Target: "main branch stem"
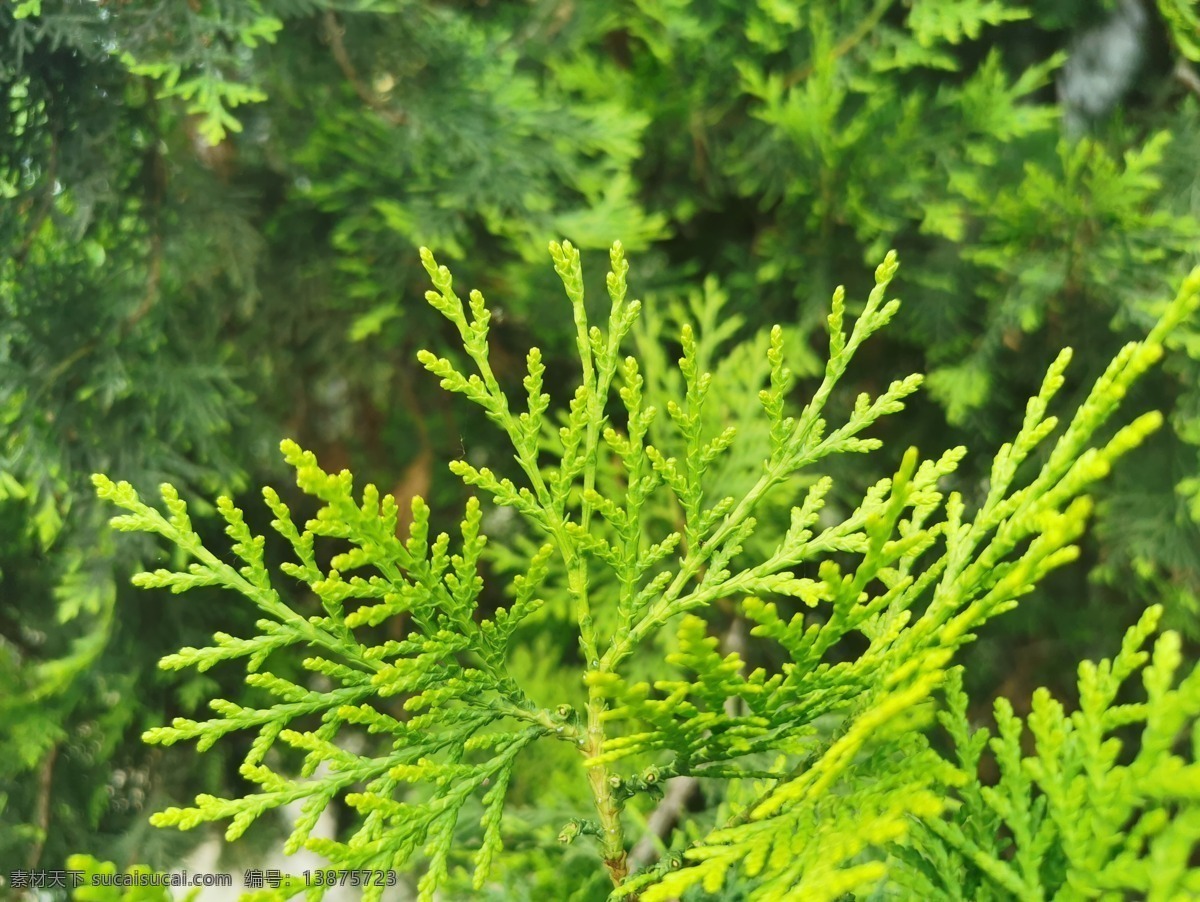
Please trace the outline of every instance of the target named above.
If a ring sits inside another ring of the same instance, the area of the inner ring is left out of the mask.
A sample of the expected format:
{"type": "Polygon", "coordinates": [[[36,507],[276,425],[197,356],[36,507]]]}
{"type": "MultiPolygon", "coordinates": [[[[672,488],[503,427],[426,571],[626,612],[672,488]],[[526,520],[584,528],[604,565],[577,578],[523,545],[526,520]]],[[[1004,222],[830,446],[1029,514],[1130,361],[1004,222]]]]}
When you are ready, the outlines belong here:
{"type": "MultiPolygon", "coordinates": [[[[619,805],[614,795],[610,771],[604,763],[588,766],[587,774],[599,818],[601,832],[600,843],[605,866],[615,887],[619,886],[629,874],[619,805]]],[[[601,754],[604,738],[602,715],[605,709],[605,702],[593,688],[589,693],[586,736],[582,752],[587,759],[593,759],[601,754]]]]}

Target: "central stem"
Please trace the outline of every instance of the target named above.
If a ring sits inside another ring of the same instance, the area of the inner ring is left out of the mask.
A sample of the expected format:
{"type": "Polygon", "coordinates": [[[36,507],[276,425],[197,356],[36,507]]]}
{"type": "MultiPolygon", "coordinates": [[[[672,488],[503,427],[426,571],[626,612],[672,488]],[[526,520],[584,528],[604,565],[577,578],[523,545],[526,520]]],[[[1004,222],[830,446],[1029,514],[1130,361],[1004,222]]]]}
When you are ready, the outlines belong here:
{"type": "MultiPolygon", "coordinates": [[[[605,864],[614,885],[618,886],[629,875],[620,815],[620,806],[614,796],[610,773],[605,763],[588,766],[587,774],[597,811],[601,830],[601,848],[605,864]]],[[[594,688],[589,691],[589,701],[587,707],[587,728],[584,746],[581,750],[585,757],[590,759],[601,755],[604,739],[604,732],[601,718],[606,706],[604,699],[599,696],[594,688]]]]}

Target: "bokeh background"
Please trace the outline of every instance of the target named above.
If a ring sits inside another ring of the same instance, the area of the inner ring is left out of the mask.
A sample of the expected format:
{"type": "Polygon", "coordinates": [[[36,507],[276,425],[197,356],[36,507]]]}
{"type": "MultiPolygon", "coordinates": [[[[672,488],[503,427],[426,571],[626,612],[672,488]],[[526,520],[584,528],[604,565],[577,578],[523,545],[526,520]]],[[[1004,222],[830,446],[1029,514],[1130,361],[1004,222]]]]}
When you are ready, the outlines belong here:
{"type": "MultiPolygon", "coordinates": [[[[564,236],[581,248],[598,296],[608,245],[620,238],[632,259],[631,287],[647,303],[646,349],[668,342],[680,317],[731,326],[711,355],[735,379],[738,349],[776,321],[789,327],[802,398],[823,359],[822,320],[836,284],[860,299],[886,249],[900,252],[900,317],[856,362],[845,397],[915,371],[930,374],[923,396],[879,431],[885,451],[833,464],[843,512],[913,444],[929,455],[960,442],[971,447],[958,488],[978,498],[992,451],[1015,433],[1025,402],[1060,346],[1077,350],[1063,406],[1070,409],[1123,341],[1142,336],[1200,253],[1200,12],[1191,0],[464,0],[452,3],[399,0],[27,0],[0,5],[0,862],[10,868],[61,868],[72,853],[170,868],[206,838],[149,828],[147,814],[201,792],[240,792],[236,749],[149,749],[141,731],[246,692],[236,673],[160,674],[157,658],[220,631],[248,635],[256,617],[240,600],[196,591],[183,599],[132,589],[129,575],[167,554],[147,540],[111,535],[88,478],[99,470],[146,492],[171,481],[191,500],[199,529],[221,535],[203,501],[228,492],[265,528],[257,486],[288,484],[276,447],[285,435],[400,497],[426,496],[439,523],[454,523],[467,494],[444,464],[460,454],[502,469],[509,454],[479,415],[446,399],[414,360],[422,346],[446,354],[456,339],[426,304],[417,247],[425,244],[494,306],[492,361],[516,387],[526,348],[540,345],[559,386],[573,374],[573,327],[545,245],[564,236]]],[[[1200,631],[1200,325],[1192,323],[1128,407],[1163,409],[1169,424],[1105,483],[1080,562],[1058,574],[965,653],[980,711],[1002,693],[1021,711],[1038,684],[1070,699],[1077,660],[1113,652],[1119,635],[1148,603],[1161,600],[1194,654],[1200,631]]],[[[562,821],[586,801],[567,761],[548,751],[513,785],[515,846],[526,862],[500,881],[499,898],[541,898],[566,886],[580,899],[596,897],[592,859],[551,842],[562,821]]],[[[547,617],[513,661],[533,685],[562,685],[575,666],[570,624],[547,617]]],[[[258,862],[279,840],[266,824],[219,861],[258,862]]],[[[517,523],[491,515],[492,547],[521,547],[517,523]]]]}

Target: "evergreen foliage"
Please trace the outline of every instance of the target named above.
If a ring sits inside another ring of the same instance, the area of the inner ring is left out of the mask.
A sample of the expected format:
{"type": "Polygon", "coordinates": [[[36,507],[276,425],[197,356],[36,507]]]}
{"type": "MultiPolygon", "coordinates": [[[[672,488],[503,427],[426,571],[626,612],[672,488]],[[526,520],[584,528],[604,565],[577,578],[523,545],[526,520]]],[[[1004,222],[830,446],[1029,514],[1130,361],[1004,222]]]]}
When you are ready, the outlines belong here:
{"type": "MultiPolygon", "coordinates": [[[[208,693],[239,691],[204,676],[169,689],[156,683],[152,649],[172,635],[235,627],[202,607],[165,611],[142,607],[124,585],[152,548],[145,543],[113,544],[87,479],[98,470],[119,472],[140,485],[167,481],[203,493],[243,491],[249,473],[272,474],[271,444],[297,420],[320,447],[379,448],[381,437],[353,432],[361,420],[380,420],[380,432],[409,428],[422,412],[390,403],[410,380],[404,366],[389,370],[385,353],[354,368],[355,342],[406,323],[392,293],[420,268],[390,265],[400,223],[445,247],[482,235],[509,242],[557,226],[657,237],[662,225],[616,184],[635,154],[639,120],[604,104],[580,105],[552,122],[562,137],[553,145],[540,139],[561,103],[504,48],[509,33],[453,8],[415,4],[71,2],[44,1],[0,6],[0,594],[0,853],[17,862],[62,867],[70,851],[84,849],[127,862],[134,849],[161,864],[180,854],[146,837],[141,812],[151,794],[178,780],[209,790],[228,782],[220,763],[158,772],[137,739],[147,718],[190,713],[208,693]],[[388,67],[411,65],[392,92],[380,89],[388,67]],[[445,125],[445,98],[455,98],[462,132],[445,125]]],[[[209,509],[199,511],[200,529],[214,529],[209,509]]]]}
{"type": "Polygon", "coordinates": [[[1096,888],[1193,885],[1186,856],[1200,829],[1188,816],[1165,817],[1191,772],[1173,745],[1197,713],[1189,681],[1169,690],[1179,660],[1177,636],[1161,638],[1146,677],[1148,703],[1111,707],[1121,683],[1145,660],[1139,649],[1161,612],[1155,608],[1131,632],[1116,663],[1081,667],[1082,714],[1068,722],[1046,693],[1038,694],[1029,720],[1040,747],[1029,765],[1020,763],[1019,723],[998,704],[1000,784],[990,790],[973,781],[986,733],[970,734],[953,657],[989,620],[1014,608],[1048,573],[1074,559],[1091,506],[1085,492],[1162,423],[1159,413],[1143,414],[1105,438],[1100,433],[1132,386],[1162,356],[1163,342],[1200,304],[1200,269],[1193,271],[1145,340],[1124,345],[1064,426],[1049,412],[1072,355],[1064,350],[1052,362],[1014,440],[995,453],[985,500],[969,511],[961,493],[944,489],[966,452],[958,446],[926,460],[910,448],[893,475],[870,486],[851,515],[825,525],[820,516],[833,479],[812,480],[784,530],[765,537],[767,553],[750,553],[762,501],[834,456],[878,451],[883,443],[862,433],[903,408],[921,378],[898,379],[877,395],[859,394],[847,415],[827,408],[857,352],[899,309],[886,295],[898,263],[889,253],[861,307],[837,289],[827,321],[829,351],[820,384],[800,412],[788,413],[793,384],[779,327],[770,331],[766,386],[754,386],[770,429],[765,442],[739,446],[736,429],[706,432],[702,413],[713,379],[698,363],[698,339],[689,325],[680,333],[682,394],[665,405],[680,453],[672,456],[646,439],[659,410],[644,402],[642,366],[619,353],[642,305],[629,297],[623,248],[611,249],[606,327],[589,324],[579,250],[565,242],[550,249],[572,309],[582,377],[554,431],[540,350],[528,351],[523,405],[512,401],[492,368],[488,338],[492,314],[478,290],[461,300],[448,270],[421,251],[434,288],[426,298],[458,331],[470,368],[423,350],[420,361],[449,390],[480,406],[513,446],[518,481],[459,459],[452,472],[520,516],[540,547],[526,558],[507,609],[480,611],[483,506],[471,497],[456,540],[430,533],[429,507],[417,496],[407,539],[400,536],[398,502],[369,484],[356,496],[351,472],[329,473],[291,440],[282,447],[300,489],[320,506],[301,528],[275,489],[262,494],[295,558],[278,568],[318,597],[323,613],[307,617],[285,603],[266,563],[265,544],[227,496],[217,501],[236,567],[207,548],[175,488],[162,486],[165,513],[143,502],[130,484],[95,476],[100,496],[124,510],[114,528],[164,537],[191,561],[186,567],[141,573],[137,585],[177,592],[217,586],[245,596],[263,617],[250,637],[218,633],[208,648],[185,648],[160,662],[168,671],[243,660],[247,682],[264,700],[253,707],[217,697],[207,722],[181,718],[144,734],[154,744],[194,740],[202,751],[238,730],[255,734],[239,772],[259,790],[237,799],[198,795],[194,807],[162,810],[153,823],[184,829],[227,820],[226,839],[235,840],[267,812],[291,801],[304,803],[285,850],[309,847],[343,870],[400,870],[422,856],[421,899],[450,878],[460,820],[470,811],[483,832],[471,857],[474,890],[482,890],[502,849],[506,795],[519,757],[543,738],[572,747],[595,808],[562,827],[562,842],[592,836],[617,898],[670,899],[695,886],[714,894],[735,877],[751,881],[750,897],[831,899],[877,886],[889,873],[889,848],[910,888],[931,871],[970,886],[1075,887],[1085,872],[1096,888]],[[633,799],[658,797],[666,780],[681,776],[756,787],[720,824],[657,866],[629,873],[624,811],[633,799]],[[514,637],[555,591],[567,595],[587,700],[536,702],[510,669],[514,637]],[[723,598],[735,601],[757,637],[780,647],[786,662],[771,674],[721,650],[702,616],[723,598]],[[741,497],[714,498],[703,481],[716,459],[728,455],[752,456],[761,467],[757,480],[741,497]],[[622,673],[635,653],[666,631],[674,634],[673,678],[634,682],[622,673]],[[320,812],[340,797],[360,816],[345,841],[310,836],[320,812]],[[958,760],[946,760],[923,738],[943,682],[950,702],[944,721],[958,745],[958,760]],[[1147,724],[1132,764],[1117,767],[1120,746],[1103,733],[1141,720],[1147,724]],[[654,496],[667,496],[682,512],[680,528],[664,533],[642,516],[654,496]],[[272,672],[287,651],[303,655],[304,676],[292,680],[272,672]],[[398,617],[398,637],[371,643],[367,630],[398,617]],[[1116,853],[1113,833],[1135,813],[1145,818],[1116,853]],[[288,773],[279,743],[304,757],[298,774],[288,773]],[[349,738],[363,733],[387,740],[374,751],[349,738]],[[1147,881],[1161,859],[1175,868],[1147,881]],[[1028,801],[1031,779],[1045,800],[1028,801]]]}
{"type": "MultiPolygon", "coordinates": [[[[228,319],[210,313],[190,289],[211,259],[193,258],[196,269],[172,266],[177,236],[164,194],[166,172],[154,106],[101,52],[91,28],[105,17],[100,4],[46,4],[39,19],[35,4],[6,5],[0,12],[4,48],[0,74],[3,137],[0,151],[0,425],[0,802],[0,855],[15,866],[49,862],[61,867],[72,849],[93,848],[105,814],[127,821],[145,801],[146,757],[123,739],[162,699],[151,687],[153,663],[133,647],[135,629],[115,613],[134,561],[148,546],[112,544],[102,510],[89,500],[91,471],[110,468],[216,492],[238,487],[245,458],[230,443],[231,427],[249,428],[239,416],[245,398],[234,373],[210,355],[228,319]],[[129,778],[121,792],[113,781],[117,770],[129,778]],[[168,311],[157,302],[164,291],[173,298],[168,311]],[[48,12],[70,6],[56,19],[48,12]]],[[[162,633],[178,633],[186,624],[168,615],[162,633]]]]}
{"type": "MultiPolygon", "coordinates": [[[[833,478],[812,531],[823,532],[859,511],[862,487],[896,474],[903,446],[997,446],[1014,434],[1054,352],[1069,342],[1077,352],[1060,394],[1074,406],[1107,364],[1110,344],[1145,335],[1161,313],[1168,277],[1198,262],[1200,109],[1194,3],[1057,0],[764,0],[752,3],[461,3],[454,0],[24,1],[0,5],[0,859],[58,868],[78,849],[118,863],[178,864],[188,838],[146,828],[144,812],[184,796],[241,794],[239,736],[199,756],[143,748],[139,735],[218,696],[255,710],[265,699],[225,667],[166,680],[152,666],[167,644],[253,633],[254,611],[218,606],[219,587],[196,588],[195,604],[163,606],[128,589],[128,575],[159,556],[151,540],[114,542],[88,479],[99,470],[143,487],[169,481],[191,498],[229,493],[261,532],[244,487],[280,480],[275,443],[291,434],[333,471],[345,466],[399,496],[405,537],[413,493],[426,496],[434,520],[462,511],[463,489],[429,465],[443,449],[463,447],[470,466],[522,484],[523,473],[479,406],[430,404],[412,353],[458,331],[435,311],[407,299],[425,280],[415,247],[438,246],[462,277],[498,298],[486,341],[497,384],[514,387],[528,373],[521,355],[536,332],[545,386],[559,385],[578,364],[572,320],[552,315],[557,289],[539,250],[547,235],[568,234],[594,274],[613,234],[639,252],[647,305],[629,329],[645,407],[658,408],[642,441],[679,462],[732,426],[738,437],[701,472],[641,465],[661,485],[638,503],[645,534],[681,538],[649,572],[690,549],[712,500],[752,492],[773,427],[751,397],[770,380],[771,322],[781,322],[782,353],[799,384],[825,371],[817,355],[835,275],[858,274],[896,246],[915,285],[903,315],[873,341],[828,395],[831,409],[881,393],[895,372],[928,372],[928,397],[879,425],[880,453],[828,456],[761,495],[739,561],[769,561],[805,493],[823,474],[833,478]],[[686,377],[668,363],[685,320],[694,324],[696,369],[714,374],[699,411],[688,411],[686,377]],[[1093,42],[1111,12],[1127,29],[1128,66],[1093,42]],[[1117,80],[1097,101],[1067,89],[1080,68],[1117,80]],[[665,411],[678,403],[687,428],[665,411]]],[[[1133,403],[1162,408],[1167,423],[1097,490],[1097,528],[1078,540],[1084,565],[1059,571],[962,655],[971,696],[1027,697],[1042,682],[1069,696],[1073,661],[1095,656],[1152,601],[1190,642],[1200,635],[1200,341],[1186,322],[1163,340],[1180,351],[1140,381],[1133,403]]],[[[579,899],[598,893],[582,843],[560,856],[553,837],[590,797],[567,744],[530,743],[517,758],[509,788],[512,847],[483,891],[502,899],[558,893],[560,868],[579,899]]],[[[532,698],[584,708],[568,569],[551,554],[536,609],[513,634],[507,664],[532,698]]],[[[544,543],[510,508],[482,508],[480,617],[489,619],[544,543]]],[[[706,611],[707,630],[771,675],[790,660],[780,644],[746,640],[747,621],[733,598],[719,598],[706,611]]],[[[619,691],[664,679],[662,660],[684,652],[673,623],[623,659],[619,691]]],[[[596,630],[614,633],[623,585],[615,567],[592,564],[588,572],[596,630]]],[[[990,459],[971,454],[948,476],[973,511],[987,500],[990,459]]],[[[594,488],[603,498],[625,498],[624,462],[600,437],[594,488]]],[[[707,806],[677,831],[699,839],[740,796],[705,783],[707,806]]],[[[306,617],[323,612],[303,581],[276,582],[281,602],[306,617]]],[[[210,505],[193,502],[194,529],[210,548],[225,522],[210,505]]],[[[628,710],[628,729],[662,728],[652,693],[628,710]]],[[[546,409],[536,460],[553,459],[560,422],[546,409]]],[[[654,804],[641,792],[625,805],[633,828],[654,804]]],[[[275,674],[303,683],[303,668],[281,654],[275,674]]],[[[852,632],[828,652],[838,658],[862,651],[852,632]]],[[[267,529],[269,561],[291,546],[267,529]]],[[[613,396],[604,410],[621,429],[623,403],[613,396]]],[[[802,563],[796,577],[822,583],[816,564],[802,563]]],[[[595,507],[592,529],[616,530],[595,507]]],[[[851,297],[871,286],[851,275],[851,297]]],[[[478,798],[464,820],[483,820],[478,798]]]]}
{"type": "MultiPolygon", "coordinates": [[[[714,275],[748,314],[817,327],[835,277],[895,246],[914,267],[918,293],[878,356],[908,360],[927,374],[941,416],[919,412],[914,432],[945,431],[1000,444],[1021,416],[1015,401],[1036,391],[1042,374],[1034,361],[1067,342],[1077,343],[1089,379],[1107,362],[1086,350],[1111,330],[1126,339],[1148,329],[1158,312],[1146,306],[1165,291],[1163,262],[1194,265],[1200,222],[1194,193],[1197,79],[1185,56],[1194,28],[1180,4],[1159,3],[1160,19],[1146,23],[1137,80],[1107,101],[1126,100],[1109,117],[1105,106],[1069,108],[1062,91],[1067,56],[1087,57],[1060,29],[1102,24],[1094,3],[902,3],[855,0],[844,3],[759,3],[747,8],[716,4],[667,10],[641,2],[623,23],[632,74],[600,52],[594,65],[627,86],[630,103],[655,114],[647,138],[648,196],[668,211],[695,270],[714,275]],[[1179,47],[1173,75],[1162,47],[1179,47]]],[[[1152,381],[1154,395],[1171,397],[1171,426],[1141,453],[1157,480],[1119,474],[1100,501],[1100,542],[1084,545],[1096,578],[1071,586],[1080,608],[1110,607],[1114,596],[1137,595],[1142,605],[1170,595],[1169,622],[1192,633],[1200,580],[1200,530],[1193,515],[1197,367],[1193,329],[1179,336],[1194,349],[1174,363],[1182,378],[1152,381]]],[[[1073,618],[1060,606],[1040,605],[1021,617],[1021,635],[1061,635],[1074,659],[1095,641],[1073,639],[1073,618]]],[[[586,23],[602,34],[612,23],[598,14],[586,23]]],[[[968,460],[973,478],[988,474],[968,460]]]]}
{"type": "Polygon", "coordinates": [[[1091,898],[1134,897],[1150,900],[1188,898],[1200,893],[1200,876],[1192,861],[1197,826],[1196,792],[1200,735],[1200,670],[1193,669],[1174,686],[1182,660],[1178,633],[1162,632],[1149,652],[1145,647],[1163,612],[1153,605],[1127,633],[1117,657],[1079,667],[1079,710],[1070,714],[1043,688],[1036,692],[1024,723],[1004,698],[995,701],[996,735],[970,726],[959,670],[950,669],[945,689],[949,708],[938,717],[954,741],[956,780],[948,819],[926,821],[916,832],[912,846],[899,851],[901,866],[893,869],[894,880],[921,899],[1091,898]],[[979,782],[979,763],[989,749],[1001,776],[994,786],[979,782]],[[1146,701],[1118,702],[1126,683],[1140,675],[1146,701]],[[1035,753],[1026,755],[1025,728],[1031,732],[1035,753]]]}

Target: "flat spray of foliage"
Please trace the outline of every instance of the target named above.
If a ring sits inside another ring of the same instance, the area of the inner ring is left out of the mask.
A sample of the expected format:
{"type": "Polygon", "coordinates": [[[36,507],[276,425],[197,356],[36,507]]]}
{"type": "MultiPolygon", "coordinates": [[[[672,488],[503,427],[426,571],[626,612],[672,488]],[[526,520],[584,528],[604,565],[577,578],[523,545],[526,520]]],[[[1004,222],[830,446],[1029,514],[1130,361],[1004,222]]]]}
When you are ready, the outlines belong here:
{"type": "Polygon", "coordinates": [[[130,485],[95,476],[99,494],[125,510],[115,528],[161,534],[193,560],[184,570],[140,574],[138,585],[177,591],[221,585],[249,598],[263,614],[256,636],[215,635],[212,648],[185,648],[161,661],[166,670],[244,660],[247,683],[274,698],[260,710],[215,698],[208,722],[181,719],[145,734],[153,744],[195,740],[203,750],[235,730],[257,734],[240,772],[259,789],[243,798],[197,797],[195,807],[162,811],[153,822],[182,829],[222,820],[232,841],[266,812],[293,801],[304,806],[286,849],[310,848],[344,869],[402,869],[422,859],[421,898],[430,899],[462,854],[454,839],[463,806],[482,803],[482,841],[474,851],[475,887],[482,888],[503,847],[505,794],[518,756],[533,743],[553,740],[575,746],[595,806],[563,826],[561,841],[593,841],[619,899],[669,900],[694,887],[715,894],[730,880],[749,881],[752,899],[832,899],[888,882],[927,898],[1083,898],[1124,889],[1163,899],[1198,883],[1186,853],[1200,836],[1197,765],[1176,755],[1176,736],[1200,714],[1200,673],[1171,688],[1179,639],[1165,633],[1144,673],[1148,702],[1116,704],[1118,687],[1142,666],[1157,610],[1133,628],[1115,661],[1081,667],[1081,711],[1071,716],[1040,691],[1029,720],[1037,753],[1022,761],[1021,723],[1004,703],[997,705],[999,784],[984,788],[976,772],[988,734],[970,730],[952,657],[988,620],[1012,608],[1046,573],[1072,560],[1091,505],[1083,493],[1161,422],[1146,412],[1102,441],[1097,437],[1134,381],[1161,357],[1163,340],[1200,302],[1200,269],[1192,273],[1147,339],[1123,347],[1063,429],[1048,410],[1072,355],[1065,350],[1052,362],[1015,439],[997,452],[979,509],[940,488],[967,451],[959,446],[927,460],[910,448],[893,476],[870,487],[844,521],[821,518],[831,479],[810,479],[786,529],[757,534],[763,501],[830,456],[871,452],[882,444],[864,433],[919,388],[919,375],[895,381],[876,397],[861,393],[848,413],[825,409],[859,348],[899,309],[885,296],[898,264],[889,253],[851,326],[841,288],[828,315],[829,355],[820,384],[803,410],[788,413],[793,381],[778,326],[769,333],[770,381],[758,392],[767,426],[749,450],[760,462],[757,481],[737,497],[715,497],[704,476],[736,441],[731,429],[708,435],[702,413],[710,385],[689,326],[681,334],[683,394],[657,411],[642,395],[650,375],[619,351],[641,308],[627,297],[627,264],[619,244],[612,248],[607,329],[588,324],[578,251],[566,243],[550,248],[573,311],[582,379],[555,430],[540,352],[528,351],[524,409],[515,412],[489,361],[489,311],[478,291],[460,301],[449,272],[421,251],[434,286],[427,298],[459,331],[471,371],[425,351],[420,360],[450,390],[479,405],[512,442],[519,481],[455,460],[452,472],[522,518],[541,543],[511,586],[511,604],[486,616],[479,611],[482,505],[471,498],[457,538],[431,532],[425,501],[413,499],[410,535],[398,539],[398,504],[370,484],[356,497],[350,472],[330,474],[292,441],[282,445],[300,486],[321,508],[301,527],[272,488],[262,493],[296,558],[279,569],[311,587],[324,613],[305,617],[283,604],[264,561],[264,544],[228,499],[218,501],[238,567],[202,545],[174,488],[162,487],[166,515],[141,501],[130,485]],[[625,803],[682,774],[739,787],[725,823],[655,865],[630,873],[625,803]],[[536,704],[506,665],[515,633],[555,593],[567,593],[578,632],[586,705],[536,704]],[[702,616],[720,598],[736,602],[754,637],[777,644],[787,663],[768,673],[720,651],[702,616]],[[664,631],[675,633],[669,680],[634,682],[622,673],[664,631]],[[345,842],[309,836],[319,815],[337,797],[361,815],[345,842]],[[927,737],[943,685],[950,704],[941,717],[958,747],[949,759],[927,737]],[[295,683],[263,666],[284,650],[300,655],[311,679],[295,683]],[[307,756],[298,776],[271,767],[277,741],[307,756]],[[367,630],[403,617],[404,637],[365,645],[367,630]],[[675,531],[646,513],[665,496],[681,511],[675,531]],[[648,441],[656,417],[676,432],[675,455],[648,441]],[[379,756],[355,753],[362,730],[391,741],[379,756]],[[1143,727],[1131,761],[1112,730],[1143,727]],[[317,541],[341,549],[323,569],[317,541]],[[847,637],[864,650],[847,657],[847,637]]]}

